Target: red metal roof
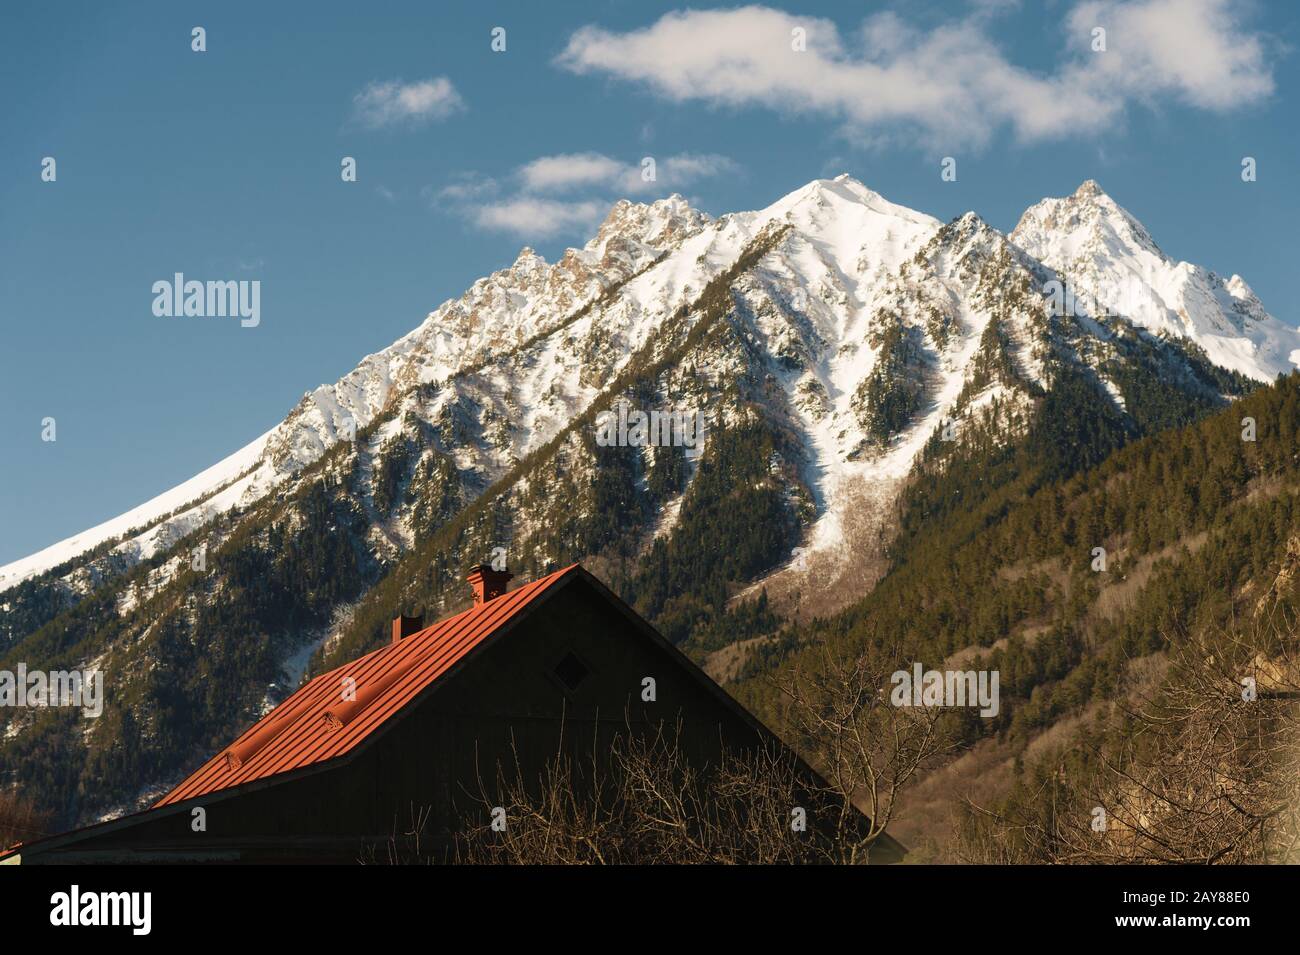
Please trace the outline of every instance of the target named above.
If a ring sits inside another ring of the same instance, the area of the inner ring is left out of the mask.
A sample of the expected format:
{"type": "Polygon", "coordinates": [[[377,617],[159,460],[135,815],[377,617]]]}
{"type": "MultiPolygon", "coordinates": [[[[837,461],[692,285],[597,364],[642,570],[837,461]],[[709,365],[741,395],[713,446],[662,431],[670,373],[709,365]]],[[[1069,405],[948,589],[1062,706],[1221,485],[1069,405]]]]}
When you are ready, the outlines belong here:
{"type": "Polygon", "coordinates": [[[354,749],[454,665],[517,614],[580,565],[575,564],[442,621],[315,678],[301,687],[157,803],[157,808],[334,759],[354,749]],[[348,678],[355,681],[353,700],[343,698],[348,678]]]}

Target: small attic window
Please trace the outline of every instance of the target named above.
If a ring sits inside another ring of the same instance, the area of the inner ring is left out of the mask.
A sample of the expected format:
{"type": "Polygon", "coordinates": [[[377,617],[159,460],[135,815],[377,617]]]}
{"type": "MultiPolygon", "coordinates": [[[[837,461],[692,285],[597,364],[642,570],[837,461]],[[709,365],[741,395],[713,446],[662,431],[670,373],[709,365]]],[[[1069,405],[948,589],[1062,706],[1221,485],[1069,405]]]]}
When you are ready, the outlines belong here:
{"type": "Polygon", "coordinates": [[[570,651],[559,662],[555,667],[553,672],[565,688],[571,692],[575,690],[589,674],[589,668],[570,651]]]}

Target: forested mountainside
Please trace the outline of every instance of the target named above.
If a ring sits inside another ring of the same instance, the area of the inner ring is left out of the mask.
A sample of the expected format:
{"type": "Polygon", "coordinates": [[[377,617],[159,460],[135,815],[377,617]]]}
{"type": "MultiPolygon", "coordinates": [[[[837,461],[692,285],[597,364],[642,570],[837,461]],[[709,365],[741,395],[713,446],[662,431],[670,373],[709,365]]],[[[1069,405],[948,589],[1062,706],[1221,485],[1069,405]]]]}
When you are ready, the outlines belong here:
{"type": "MultiPolygon", "coordinates": [[[[1165,767],[1206,757],[1183,738],[1175,751],[1170,717],[1135,716],[1142,703],[1166,707],[1190,689],[1187,662],[1219,661],[1217,699],[1233,705],[1245,676],[1295,692],[1297,582],[1300,548],[1300,373],[1293,373],[1197,423],[1152,434],[1105,455],[1124,439],[1121,423],[1098,414],[1090,424],[1086,393],[1060,389],[1064,401],[1048,399],[1020,442],[931,443],[904,497],[902,527],[891,548],[892,568],[871,593],[839,616],[779,631],[751,658],[734,693],[778,726],[784,701],[771,678],[786,667],[819,668],[823,648],[896,647],[928,667],[999,670],[1001,706],[993,720],[969,713],[962,722],[963,753],[922,783],[900,832],[926,858],[957,859],[962,849],[949,822],[965,813],[965,846],[983,861],[1115,861],[1125,857],[1115,846],[1107,855],[1087,836],[1096,806],[1121,806],[1145,818],[1159,798],[1153,787],[1141,813],[1133,809],[1140,780],[1165,767]],[[1086,471],[1063,467],[1063,460],[1090,462],[1086,471]]],[[[1250,830],[1258,833],[1278,807],[1271,804],[1254,819],[1243,808],[1239,827],[1225,829],[1213,847],[1242,861],[1269,861],[1294,844],[1295,824],[1250,854],[1243,840],[1250,830]]],[[[1225,754],[1254,761],[1259,781],[1283,771],[1277,760],[1295,755],[1293,733],[1265,753],[1225,754]]],[[[1181,797],[1201,811],[1230,772],[1207,765],[1209,797],[1188,785],[1181,797]]],[[[1197,848],[1161,846],[1165,861],[1211,861],[1198,839],[1197,848]]],[[[1201,709],[1217,702],[1214,692],[1196,685],[1201,709]]]]}
{"type": "MultiPolygon", "coordinates": [[[[1018,744],[1088,701],[1114,663],[1089,642],[1078,615],[1116,642],[1130,617],[1088,611],[1115,591],[1114,576],[1164,573],[1154,560],[1175,543],[1162,471],[1147,523],[1087,487],[1197,430],[1179,430],[1244,395],[1247,408],[1289,393],[1290,383],[1250,394],[1291,341],[1243,285],[1164,260],[1147,236],[1139,247],[1113,241],[1146,231],[1089,183],[1026,231],[1025,245],[1052,259],[1045,229],[1069,231],[1071,250],[1095,248],[1087,262],[1057,261],[1088,276],[1095,308],[1062,308],[1051,290],[1072,278],[970,213],[943,225],[843,177],[811,183],[763,210],[708,219],[675,198],[646,206],[619,204],[595,240],[551,267],[531,254],[432,313],[421,327],[335,384],[312,391],[287,419],[230,463],[83,551],[28,561],[0,599],[0,666],[101,667],[107,675],[104,715],[94,721],[64,710],[8,711],[0,739],[0,772],[62,823],[122,810],[192,769],[311,673],[381,644],[399,610],[435,617],[465,606],[464,569],[502,552],[521,579],[580,559],[672,639],[700,658],[734,650],[742,678],[735,691],[779,726],[781,715],[760,677],[823,641],[855,642],[898,629],[933,663],[972,646],[1003,655],[1005,707],[997,720],[968,726],[970,744],[990,737],[1018,744]],[[874,558],[845,534],[864,483],[894,517],[874,548],[889,542],[888,572],[875,591],[842,595],[846,612],[804,624],[762,594],[762,581],[817,554],[843,566],[874,558]],[[697,446],[607,446],[597,441],[597,415],[617,407],[700,412],[706,427],[697,446]],[[1198,295],[1164,281],[1133,319],[1106,304],[1105,256],[1192,276],[1198,295]],[[1099,545],[1111,551],[1110,577],[1088,578],[1072,561],[1099,545]]],[[[1262,416],[1259,441],[1241,450],[1245,478],[1217,444],[1206,446],[1197,483],[1217,474],[1215,494],[1187,490],[1201,521],[1217,521],[1266,464],[1283,425],[1262,416]]]]}

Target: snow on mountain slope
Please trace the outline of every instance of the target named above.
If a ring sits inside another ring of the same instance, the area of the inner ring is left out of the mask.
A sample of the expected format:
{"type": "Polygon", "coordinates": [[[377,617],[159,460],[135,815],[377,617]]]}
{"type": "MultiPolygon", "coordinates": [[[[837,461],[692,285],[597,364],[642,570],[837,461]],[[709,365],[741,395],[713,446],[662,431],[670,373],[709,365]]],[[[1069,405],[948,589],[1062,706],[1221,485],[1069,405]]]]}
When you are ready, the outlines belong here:
{"type": "MultiPolygon", "coordinates": [[[[1271,318],[1240,277],[1225,281],[1198,267],[1168,260],[1140,224],[1089,181],[1068,199],[1045,199],[1027,211],[1009,240],[971,213],[949,224],[890,202],[849,176],[809,183],[763,209],[710,219],[676,196],[646,205],[620,201],[591,241],[550,264],[526,248],[511,266],[478,281],[458,299],[446,301],[409,334],[364,360],[338,382],[311,391],[279,426],[230,458],[129,513],[0,569],[0,591],[147,524],[149,529],[115,545],[113,557],[121,567],[154,555],[226,510],[251,505],[354,432],[385,416],[368,449],[372,455],[400,431],[403,414],[450,427],[457,441],[440,449],[485,484],[560,432],[658,332],[774,222],[791,227],[740,291],[752,333],[768,357],[805,445],[807,480],[820,510],[811,546],[831,549],[843,545],[843,519],[863,484],[887,498],[941,422],[994,401],[1022,399],[998,385],[967,394],[986,329],[996,313],[1023,380],[1042,383],[1041,355],[1047,333],[1042,283],[1059,271],[1087,299],[1150,330],[1196,342],[1216,364],[1265,380],[1300,357],[1300,334],[1271,318]],[[880,394],[895,397],[901,381],[908,410],[901,416],[880,407],[880,394]],[[1007,290],[1023,290],[1017,306],[1007,306],[1007,290]]],[[[1109,331],[1078,315],[1073,334],[1105,340],[1109,331]]],[[[409,540],[409,527],[384,529],[393,540],[409,540]]],[[[719,365],[717,376],[741,371],[719,365]]],[[[1120,406],[1119,390],[1103,380],[1120,406]]]]}
{"type": "Polygon", "coordinates": [[[152,525],[148,531],[120,541],[113,556],[125,567],[158,552],[223,512],[253,503],[298,470],[316,460],[343,437],[368,425],[393,397],[420,383],[446,378],[546,331],[701,230],[710,219],[677,195],[649,204],[617,202],[595,237],[581,249],[570,249],[552,266],[526,247],[511,267],[479,280],[461,297],[444,303],[411,332],[384,350],[364,358],[354,370],[333,385],[323,385],[308,394],[281,424],[234,454],[182,484],[113,519],[0,568],[0,592],[138,528],[152,525]]]}
{"type": "Polygon", "coordinates": [[[164,549],[217,514],[229,509],[250,493],[259,496],[264,490],[250,472],[261,459],[272,432],[267,432],[243,448],[183,483],[112,519],[0,568],[0,591],[16,585],[21,581],[72,559],[105,542],[122,536],[130,531],[153,525],[125,544],[137,560],[164,549]],[[169,520],[159,520],[174,512],[179,512],[169,520]]]}
{"type": "Polygon", "coordinates": [[[512,266],[475,283],[461,298],[448,301],[427,316],[421,325],[383,351],[364,358],[357,368],[333,385],[323,385],[312,391],[273,433],[266,451],[278,470],[293,469],[309,464],[349,431],[367,426],[392,398],[419,384],[440,380],[516,348],[555,327],[610,288],[629,278],[706,225],[708,217],[692,208],[678,195],[645,206],[624,201],[616,204],[594,238],[582,249],[571,249],[553,266],[525,247],[512,266]]]}
{"type": "Polygon", "coordinates": [[[890,203],[846,175],[833,180],[819,180],[783,199],[758,215],[779,217],[795,226],[786,240],[762,262],[764,283],[750,301],[769,350],[786,369],[783,382],[809,439],[812,463],[810,482],[823,515],[822,535],[839,520],[838,493],[847,479],[871,471],[883,476],[906,471],[906,452],[883,461],[857,462],[852,461],[865,436],[850,407],[856,390],[873,367],[877,356],[868,341],[872,318],[889,294],[888,278],[940,230],[939,220],[890,203]],[[765,312],[780,319],[763,321],[765,312]]]}
{"type": "MultiPolygon", "coordinates": [[[[819,509],[810,539],[793,562],[797,571],[816,553],[841,551],[848,546],[846,527],[865,503],[888,501],[924,446],[945,419],[961,415],[960,402],[986,329],[999,306],[1008,329],[1027,342],[1040,332],[1030,327],[1043,318],[1038,298],[1022,311],[1006,307],[994,287],[1030,286],[1032,263],[973,213],[943,227],[938,221],[884,202],[860,184],[844,178],[814,184],[812,196],[802,196],[784,216],[797,227],[763,262],[758,285],[744,296],[762,335],[782,368],[780,379],[809,451],[809,481],[819,509]],[[883,437],[873,435],[862,387],[876,374],[888,379],[880,364],[889,360],[885,343],[894,328],[914,346],[917,408],[905,425],[883,437]]],[[[1018,359],[1028,378],[1039,380],[1042,369],[1025,347],[1018,359]]],[[[986,403],[996,390],[992,387],[978,397],[986,403]]]]}
{"type": "Polygon", "coordinates": [[[731,265],[766,220],[754,215],[724,218],[684,237],[673,253],[640,270],[614,292],[549,331],[533,336],[521,347],[491,352],[469,372],[434,389],[431,399],[416,391],[405,394],[399,409],[431,422],[456,417],[460,444],[439,449],[453,456],[461,469],[481,474],[486,484],[526,455],[553,438],[600,393],[636,353],[652,342],[665,321],[690,304],[711,279],[731,265]],[[470,413],[457,416],[457,409],[469,409],[470,413]]]}
{"type": "MultiPolygon", "coordinates": [[[[316,388],[276,428],[221,464],[119,518],[0,569],[0,591],[142,525],[158,522],[149,532],[119,543],[114,552],[127,565],[156,553],[224,510],[252,503],[354,431],[365,427],[396,398],[410,395],[413,387],[477,368],[471,379],[446,392],[422,414],[433,418],[455,398],[469,393],[492,406],[499,420],[510,422],[507,448],[501,457],[467,447],[464,464],[493,474],[552,437],[579,411],[632,353],[646,343],[656,326],[729,266],[766,223],[784,216],[817,238],[807,259],[836,280],[852,272],[854,288],[878,278],[939,224],[929,217],[894,205],[847,177],[810,184],[763,210],[726,216],[715,224],[676,195],[648,205],[619,201],[592,241],[550,265],[526,247],[512,266],[475,283],[461,298],[445,302],[410,333],[382,351],[368,356],[337,383],[316,388]],[[611,302],[580,315],[559,337],[549,333],[623,281],[627,283],[611,302]],[[179,505],[210,495],[202,505],[171,514],[179,505]]],[[[851,329],[836,326],[827,332],[837,338],[851,329]]]]}
{"type": "Polygon", "coordinates": [[[1242,278],[1235,275],[1226,281],[1211,271],[1186,262],[1175,262],[1163,253],[1142,225],[1100,189],[1095,181],[1088,180],[1069,198],[1046,198],[1027,210],[1009,238],[1022,249],[1067,278],[1075,294],[1088,302],[1093,315],[1100,311],[1123,316],[1153,332],[1188,339],[1200,346],[1214,364],[1265,382],[1300,365],[1300,331],[1271,317],[1242,278]]]}

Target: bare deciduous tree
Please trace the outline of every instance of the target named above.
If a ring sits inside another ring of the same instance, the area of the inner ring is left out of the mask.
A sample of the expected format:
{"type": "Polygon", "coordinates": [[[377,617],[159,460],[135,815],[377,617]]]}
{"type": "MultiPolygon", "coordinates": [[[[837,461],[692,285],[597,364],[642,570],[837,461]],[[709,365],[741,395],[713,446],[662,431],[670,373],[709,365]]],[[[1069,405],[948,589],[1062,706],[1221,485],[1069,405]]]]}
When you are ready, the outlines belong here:
{"type": "Polygon", "coordinates": [[[693,766],[680,745],[681,726],[620,735],[602,758],[580,761],[558,754],[537,780],[527,779],[516,764],[512,774],[498,773],[496,795],[478,794],[481,811],[502,810],[507,826],[500,832],[480,813],[458,845],[460,861],[526,863],[866,863],[893,819],[900,794],[921,768],[952,746],[941,707],[895,707],[889,697],[890,678],[899,665],[900,655],[876,648],[848,657],[827,652],[813,672],[792,672],[780,688],[792,737],[817,773],[787,751],[750,750],[726,753],[716,766],[693,766]]]}
{"type": "Polygon", "coordinates": [[[494,792],[483,791],[457,842],[456,861],[475,863],[534,864],[719,864],[825,862],[828,854],[820,831],[792,826],[792,811],[798,807],[815,817],[807,777],[791,756],[759,750],[725,754],[717,766],[692,765],[681,744],[680,727],[661,727],[651,732],[621,732],[599,757],[577,759],[560,753],[552,759],[535,781],[518,767],[499,773],[494,792]]]}
{"type": "Polygon", "coordinates": [[[8,848],[20,842],[30,842],[49,834],[50,819],[48,814],[38,812],[32,804],[23,799],[17,793],[12,792],[0,792],[0,849],[8,848]]]}
{"type": "MultiPolygon", "coordinates": [[[[691,762],[679,726],[627,726],[611,739],[575,749],[561,744],[539,773],[526,771],[516,748],[513,767],[497,766],[490,786],[481,780],[447,858],[457,862],[520,864],[760,864],[783,863],[859,864],[868,862],[896,812],[900,794],[922,767],[954,745],[941,707],[897,707],[890,701],[890,681],[902,657],[876,648],[849,657],[826,652],[815,670],[793,672],[779,688],[794,747],[807,755],[807,764],[783,746],[724,749],[721,758],[706,766],[691,762]]],[[[395,835],[385,854],[388,861],[434,861],[419,852],[428,816],[413,811],[410,830],[395,835]]]]}
{"type": "Polygon", "coordinates": [[[820,666],[805,671],[795,670],[778,687],[788,702],[787,714],[797,747],[828,780],[828,796],[838,803],[836,846],[840,863],[851,864],[868,861],[871,849],[894,819],[900,795],[921,769],[950,751],[955,745],[948,723],[948,711],[934,706],[895,706],[890,698],[891,677],[904,657],[898,648],[870,648],[850,655],[823,649],[820,666]]]}
{"type": "Polygon", "coordinates": [[[1099,732],[1081,738],[1093,756],[1091,772],[1081,779],[1067,771],[1068,753],[1058,753],[1035,792],[1014,807],[997,811],[971,805],[961,840],[964,859],[981,862],[1132,863],[1245,863],[1296,862],[1300,843],[1300,779],[1296,772],[1300,754],[1300,660],[1292,627],[1272,621],[1267,625],[1181,639],[1160,692],[1125,715],[1122,731],[1105,740],[1099,732]]]}

